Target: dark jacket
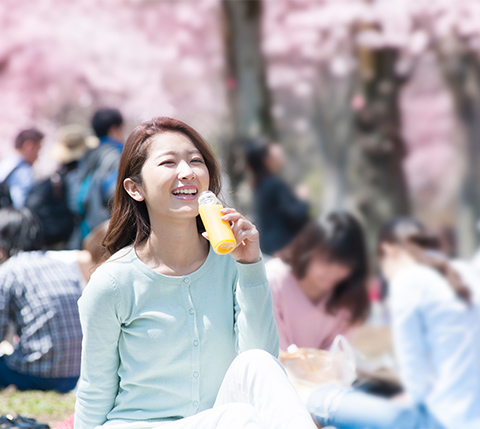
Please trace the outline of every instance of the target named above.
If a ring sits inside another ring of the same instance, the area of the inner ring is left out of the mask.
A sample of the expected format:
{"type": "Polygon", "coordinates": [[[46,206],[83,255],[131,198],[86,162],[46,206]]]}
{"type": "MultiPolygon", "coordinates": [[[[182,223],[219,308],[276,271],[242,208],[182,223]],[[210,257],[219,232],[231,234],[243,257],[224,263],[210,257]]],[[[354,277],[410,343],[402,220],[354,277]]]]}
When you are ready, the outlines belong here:
{"type": "Polygon", "coordinates": [[[309,208],[308,203],[297,198],[287,184],[278,177],[274,176],[268,176],[262,180],[254,191],[254,208],[256,217],[255,222],[260,234],[260,243],[262,252],[271,255],[286,246],[309,220],[308,212],[309,208]]]}

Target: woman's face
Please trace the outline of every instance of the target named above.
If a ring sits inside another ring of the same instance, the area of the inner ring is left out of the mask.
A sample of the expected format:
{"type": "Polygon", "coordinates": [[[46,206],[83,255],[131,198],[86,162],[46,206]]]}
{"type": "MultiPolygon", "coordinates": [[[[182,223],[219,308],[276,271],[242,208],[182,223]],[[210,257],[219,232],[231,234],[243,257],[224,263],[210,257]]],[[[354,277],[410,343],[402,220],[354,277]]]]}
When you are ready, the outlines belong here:
{"type": "Polygon", "coordinates": [[[350,275],[351,271],[350,267],[341,263],[329,260],[322,255],[317,255],[312,258],[307,268],[305,277],[300,282],[301,288],[310,300],[314,302],[318,301],[324,296],[334,290],[336,286],[350,275]]]}
{"type": "Polygon", "coordinates": [[[157,218],[169,218],[173,220],[188,218],[195,218],[198,214],[198,195],[209,188],[209,173],[202,155],[189,138],[182,133],[168,132],[163,134],[159,134],[154,137],[150,145],[147,158],[142,168],[142,185],[135,185],[131,190],[138,190],[137,195],[129,191],[128,179],[124,182],[126,190],[135,199],[145,201],[151,221],[157,218]]]}
{"type": "Polygon", "coordinates": [[[271,174],[278,174],[284,166],[285,162],[285,154],[281,146],[277,144],[270,144],[267,155],[265,159],[265,164],[267,168],[271,174]]]}

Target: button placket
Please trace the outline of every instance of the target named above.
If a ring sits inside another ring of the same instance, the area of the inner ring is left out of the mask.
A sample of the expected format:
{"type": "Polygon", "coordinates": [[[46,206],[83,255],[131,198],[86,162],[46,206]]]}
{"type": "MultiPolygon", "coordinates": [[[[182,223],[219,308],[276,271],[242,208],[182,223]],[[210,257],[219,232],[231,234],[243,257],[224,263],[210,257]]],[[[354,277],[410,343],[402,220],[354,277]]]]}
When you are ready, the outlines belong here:
{"type": "Polygon", "coordinates": [[[183,277],[183,284],[187,286],[185,289],[187,292],[188,305],[187,307],[189,316],[195,316],[188,319],[191,321],[191,333],[192,337],[191,340],[192,348],[191,346],[192,360],[191,372],[192,388],[192,400],[191,404],[195,409],[199,406],[200,384],[200,345],[199,336],[195,306],[193,302],[191,293],[192,283],[191,279],[188,277],[183,277]]]}

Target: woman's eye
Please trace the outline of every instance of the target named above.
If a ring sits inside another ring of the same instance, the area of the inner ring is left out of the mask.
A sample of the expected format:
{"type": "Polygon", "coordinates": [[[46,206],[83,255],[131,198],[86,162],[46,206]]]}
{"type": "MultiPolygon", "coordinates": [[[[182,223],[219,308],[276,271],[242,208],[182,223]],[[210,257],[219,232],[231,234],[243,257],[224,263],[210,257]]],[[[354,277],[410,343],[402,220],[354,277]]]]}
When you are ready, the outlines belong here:
{"type": "Polygon", "coordinates": [[[173,165],[174,163],[175,162],[170,160],[167,160],[160,162],[159,166],[160,164],[160,166],[167,165],[173,165]]]}
{"type": "Polygon", "coordinates": [[[197,158],[194,159],[193,158],[191,162],[194,163],[204,164],[204,163],[203,159],[197,158]]]}

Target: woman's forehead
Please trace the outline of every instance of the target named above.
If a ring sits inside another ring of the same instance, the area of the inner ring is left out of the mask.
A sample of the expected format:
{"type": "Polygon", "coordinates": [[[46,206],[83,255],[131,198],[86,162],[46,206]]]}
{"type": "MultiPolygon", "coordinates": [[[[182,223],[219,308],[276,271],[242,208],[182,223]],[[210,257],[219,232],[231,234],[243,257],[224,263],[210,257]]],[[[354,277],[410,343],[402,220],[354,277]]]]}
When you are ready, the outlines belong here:
{"type": "Polygon", "coordinates": [[[161,154],[169,155],[176,154],[180,152],[196,153],[200,153],[199,150],[191,139],[184,134],[176,132],[165,132],[167,133],[156,134],[151,140],[149,150],[150,154],[154,154],[157,156],[161,154]]]}

